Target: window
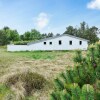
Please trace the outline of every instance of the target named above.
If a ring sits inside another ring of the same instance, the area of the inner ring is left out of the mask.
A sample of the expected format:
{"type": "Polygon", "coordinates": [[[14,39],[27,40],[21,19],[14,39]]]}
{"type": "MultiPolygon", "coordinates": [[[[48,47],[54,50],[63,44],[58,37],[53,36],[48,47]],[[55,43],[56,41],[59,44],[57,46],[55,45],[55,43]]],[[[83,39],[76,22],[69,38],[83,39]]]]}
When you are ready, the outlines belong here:
{"type": "Polygon", "coordinates": [[[79,44],[82,45],[82,41],[79,41],[79,44]]]}
{"type": "Polygon", "coordinates": [[[69,41],[69,44],[72,45],[72,41],[69,41]]]}
{"type": "Polygon", "coordinates": [[[46,45],[46,42],[44,42],[44,45],[46,45]]]}
{"type": "Polygon", "coordinates": [[[59,45],[63,44],[62,43],[61,39],[60,41],[59,39],[59,45]]]}
{"type": "Polygon", "coordinates": [[[52,45],[52,42],[49,42],[50,45],[52,45]]]}

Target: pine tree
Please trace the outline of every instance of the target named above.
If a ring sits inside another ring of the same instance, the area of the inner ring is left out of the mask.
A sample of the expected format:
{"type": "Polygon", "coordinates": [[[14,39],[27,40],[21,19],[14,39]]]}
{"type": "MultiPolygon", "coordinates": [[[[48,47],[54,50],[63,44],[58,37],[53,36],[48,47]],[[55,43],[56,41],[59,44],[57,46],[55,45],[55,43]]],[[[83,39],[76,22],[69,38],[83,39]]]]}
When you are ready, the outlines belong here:
{"type": "Polygon", "coordinates": [[[74,60],[74,65],[73,69],[67,70],[66,71],[61,73],[59,76],[59,77],[56,78],[54,82],[55,87],[54,91],[50,95],[50,100],[100,100],[100,42],[97,42],[97,43],[90,45],[87,51],[86,50],[86,55],[84,56],[82,56],[82,52],[79,50],[76,51],[76,55],[73,60],[74,60]]]}

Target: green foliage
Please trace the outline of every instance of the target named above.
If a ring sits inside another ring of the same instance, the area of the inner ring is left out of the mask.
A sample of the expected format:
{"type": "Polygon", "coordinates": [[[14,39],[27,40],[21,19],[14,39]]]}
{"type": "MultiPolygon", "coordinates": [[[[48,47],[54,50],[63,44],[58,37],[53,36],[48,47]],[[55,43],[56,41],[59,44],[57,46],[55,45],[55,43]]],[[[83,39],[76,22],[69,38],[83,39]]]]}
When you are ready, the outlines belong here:
{"type": "Polygon", "coordinates": [[[14,100],[12,99],[14,95],[11,91],[10,88],[9,88],[5,85],[4,84],[0,84],[0,100],[1,100],[14,100]],[[7,98],[8,99],[6,99],[6,98],[7,98]],[[11,99],[9,99],[9,98],[10,98],[11,99]]]}
{"type": "Polygon", "coordinates": [[[77,50],[76,54],[74,58],[74,62],[81,63],[83,60],[81,53],[81,50],[77,50]]]}
{"type": "Polygon", "coordinates": [[[49,53],[45,51],[46,52],[37,51],[35,52],[33,52],[32,57],[32,58],[37,60],[38,59],[42,59],[51,60],[56,58],[56,57],[55,53],[51,52],[49,52],[49,53]]]}
{"type": "Polygon", "coordinates": [[[55,90],[53,91],[55,91],[50,97],[54,99],[50,99],[53,100],[99,100],[100,98],[100,42],[97,42],[97,43],[90,45],[87,51],[87,53],[85,57],[83,57],[80,50],[78,50],[76,51],[76,55],[73,60],[74,60],[75,64],[73,69],[67,70],[66,71],[61,73],[57,79],[54,79],[57,81],[54,81],[55,85],[55,90]],[[58,97],[56,94],[56,90],[58,94],[59,93],[60,93],[58,97]],[[55,99],[54,97],[58,98],[59,99],[55,99]]]}
{"type": "Polygon", "coordinates": [[[64,89],[64,85],[63,85],[62,81],[57,78],[58,79],[53,80],[55,81],[55,85],[58,90],[63,90],[64,89]]]}
{"type": "Polygon", "coordinates": [[[79,100],[80,98],[81,91],[79,86],[77,86],[79,85],[74,83],[71,89],[72,95],[72,100],[79,100]]]}
{"type": "Polygon", "coordinates": [[[4,45],[9,43],[10,42],[6,34],[3,30],[0,30],[0,45],[4,45]]]}
{"type": "Polygon", "coordinates": [[[66,92],[68,91],[64,90],[60,93],[60,96],[61,100],[70,100],[71,98],[70,94],[66,92]]]}
{"type": "Polygon", "coordinates": [[[12,30],[8,27],[4,27],[4,28],[0,30],[0,45],[4,45],[8,44],[12,41],[19,41],[19,35],[17,31],[18,30],[12,30]]]}
{"type": "Polygon", "coordinates": [[[82,93],[80,99],[81,100],[94,100],[94,89],[91,85],[87,84],[83,86],[82,89],[82,93]]]}
{"type": "MultiPolygon", "coordinates": [[[[54,52],[52,51],[52,52],[51,51],[20,51],[20,52],[7,52],[7,55],[10,55],[8,57],[13,55],[14,56],[14,60],[16,57],[19,57],[20,58],[21,57],[21,58],[24,57],[24,58],[28,58],[28,59],[34,59],[34,60],[54,60],[57,59],[59,57],[63,56],[65,54],[65,52],[62,52],[62,51],[56,52],[54,51],[54,52]]],[[[2,53],[5,53],[6,52],[6,49],[5,49],[5,52],[2,53]]],[[[4,59],[1,59],[1,60],[4,60],[4,59]]],[[[68,53],[70,53],[69,51],[68,53]]],[[[73,53],[72,54],[73,55],[73,53]]],[[[4,50],[4,49],[3,49],[4,50]]],[[[5,58],[6,59],[6,58],[5,58]]]]}
{"type": "Polygon", "coordinates": [[[27,45],[27,43],[31,42],[29,41],[14,41],[16,42],[12,42],[16,45],[27,45]]]}
{"type": "Polygon", "coordinates": [[[73,26],[69,26],[67,27],[65,32],[64,33],[64,34],[68,34],[73,35],[79,37],[84,38],[88,40],[89,40],[90,43],[94,43],[99,40],[99,39],[96,34],[98,33],[99,29],[96,27],[95,26],[89,27],[88,24],[87,24],[83,21],[84,22],[80,23],[80,27],[78,28],[74,28],[73,26]]]}
{"type": "Polygon", "coordinates": [[[32,40],[37,40],[41,39],[41,35],[40,32],[35,29],[30,30],[32,31],[25,32],[22,36],[21,34],[20,39],[27,41],[32,40]]]}
{"type": "Polygon", "coordinates": [[[41,34],[40,32],[35,29],[33,29],[30,31],[25,32],[23,35],[20,35],[20,39],[26,41],[32,41],[30,40],[35,41],[41,39],[48,38],[49,37],[53,37],[53,33],[47,33],[49,34],[44,33],[46,34],[41,34]]]}
{"type": "MultiPolygon", "coordinates": [[[[20,35],[19,34],[17,31],[18,30],[13,30],[6,26],[5,28],[4,26],[4,28],[0,30],[0,45],[6,45],[12,42],[13,42],[18,45],[21,44],[23,45],[27,43],[26,41],[31,42],[29,41],[34,41],[46,38],[52,37],[55,35],[51,32],[52,33],[45,33],[41,34],[38,30],[34,29],[29,30],[31,31],[26,31],[24,34],[20,35]],[[17,42],[18,41],[20,42],[17,42]]],[[[96,34],[99,32],[99,29],[96,27],[95,26],[89,27],[88,24],[85,23],[85,22],[81,22],[83,23],[80,23],[80,27],[78,28],[74,28],[73,26],[69,26],[67,27],[65,32],[62,34],[68,34],[83,38],[87,39],[87,41],[88,39],[90,43],[94,43],[99,40],[99,39],[96,34]]],[[[56,36],[58,36],[61,34],[57,33],[56,36]]]]}

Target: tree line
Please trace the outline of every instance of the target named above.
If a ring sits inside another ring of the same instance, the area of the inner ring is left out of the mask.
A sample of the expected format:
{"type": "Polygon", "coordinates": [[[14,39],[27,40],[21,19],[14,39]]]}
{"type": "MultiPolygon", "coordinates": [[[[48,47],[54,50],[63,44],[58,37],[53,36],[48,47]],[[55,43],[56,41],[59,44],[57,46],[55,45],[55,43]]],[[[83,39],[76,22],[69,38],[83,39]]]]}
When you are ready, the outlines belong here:
{"type": "Polygon", "coordinates": [[[25,32],[23,35],[20,35],[17,30],[13,30],[8,27],[4,27],[4,28],[0,30],[0,45],[6,45],[11,43],[20,44],[26,44],[30,41],[33,41],[45,38],[52,37],[53,37],[53,33],[52,32],[47,34],[46,33],[42,34],[38,31],[35,29],[33,29],[30,31],[25,32]]]}
{"type": "Polygon", "coordinates": [[[65,32],[62,34],[67,34],[72,35],[83,38],[89,40],[90,44],[93,43],[94,43],[100,39],[97,37],[97,33],[98,35],[100,32],[99,28],[95,27],[96,26],[89,27],[89,25],[85,22],[83,22],[79,24],[81,25],[78,27],[69,26],[67,27],[65,32]]]}
{"type": "MultiPolygon", "coordinates": [[[[43,34],[39,32],[39,31],[35,29],[31,29],[31,30],[24,33],[25,34],[20,35],[17,30],[13,30],[6,26],[5,28],[4,26],[4,28],[0,30],[0,45],[6,45],[12,42],[12,43],[19,44],[25,44],[30,41],[34,41],[50,37],[52,37],[55,35],[51,32],[52,33],[43,33],[43,34]]],[[[77,27],[70,26],[66,27],[66,29],[64,33],[62,34],[67,34],[72,35],[86,39],[87,39],[91,42],[89,43],[94,43],[100,39],[97,37],[97,35],[99,32],[99,28],[95,27],[96,26],[89,27],[87,23],[86,22],[82,22],[81,24],[80,22],[80,26],[76,28],[77,27]]],[[[57,33],[56,36],[58,36],[61,34],[57,33]]]]}

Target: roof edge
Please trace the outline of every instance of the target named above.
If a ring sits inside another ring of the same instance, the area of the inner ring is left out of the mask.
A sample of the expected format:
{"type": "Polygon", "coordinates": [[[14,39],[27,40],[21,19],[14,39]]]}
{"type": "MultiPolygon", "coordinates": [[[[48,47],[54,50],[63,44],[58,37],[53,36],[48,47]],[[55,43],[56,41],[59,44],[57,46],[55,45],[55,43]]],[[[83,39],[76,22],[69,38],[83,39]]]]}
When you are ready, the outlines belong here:
{"type": "Polygon", "coordinates": [[[29,45],[37,43],[44,41],[46,41],[52,39],[59,38],[57,37],[67,36],[79,39],[86,41],[90,41],[89,40],[82,38],[71,35],[67,34],[60,34],[62,35],[51,37],[42,39],[35,41],[27,43],[27,45],[29,45]]]}

